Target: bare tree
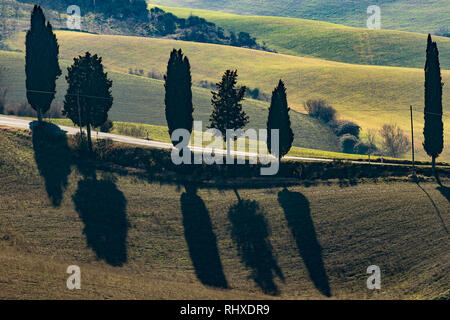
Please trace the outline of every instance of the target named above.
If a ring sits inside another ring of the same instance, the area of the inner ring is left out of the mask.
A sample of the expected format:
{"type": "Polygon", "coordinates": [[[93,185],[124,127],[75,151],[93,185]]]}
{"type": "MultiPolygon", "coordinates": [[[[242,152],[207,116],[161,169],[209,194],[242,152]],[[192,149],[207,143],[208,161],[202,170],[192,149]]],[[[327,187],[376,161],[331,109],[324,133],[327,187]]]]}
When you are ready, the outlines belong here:
{"type": "Polygon", "coordinates": [[[396,124],[384,124],[379,132],[382,140],[381,142],[383,150],[385,154],[392,157],[397,158],[407,152],[410,146],[410,142],[408,137],[404,133],[396,124]]]}
{"type": "Polygon", "coordinates": [[[367,133],[367,142],[369,146],[370,150],[370,153],[375,152],[377,149],[376,142],[377,144],[377,137],[376,139],[377,134],[375,130],[373,129],[369,129],[367,133]]]}

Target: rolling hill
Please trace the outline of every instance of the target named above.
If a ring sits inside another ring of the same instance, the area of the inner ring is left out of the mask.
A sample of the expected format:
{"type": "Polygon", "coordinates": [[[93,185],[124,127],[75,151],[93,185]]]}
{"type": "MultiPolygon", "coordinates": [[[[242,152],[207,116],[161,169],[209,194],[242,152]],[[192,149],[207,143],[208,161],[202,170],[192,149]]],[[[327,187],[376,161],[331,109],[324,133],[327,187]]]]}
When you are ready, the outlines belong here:
{"type": "MultiPolygon", "coordinates": [[[[109,116],[113,120],[166,126],[166,122],[164,110],[164,83],[161,81],[110,70],[108,70],[109,75],[113,81],[113,88],[114,104],[109,116]]],[[[331,151],[341,151],[334,133],[330,129],[318,121],[298,112],[291,112],[291,118],[295,135],[294,145],[300,147],[331,151]]],[[[26,100],[25,91],[24,57],[22,53],[0,51],[0,65],[7,67],[5,75],[8,80],[7,102],[12,103],[19,103],[26,100]]],[[[204,130],[212,110],[210,99],[211,95],[209,90],[193,86],[194,118],[204,121],[204,130]]],[[[268,103],[256,100],[246,99],[243,107],[250,117],[249,128],[266,128],[268,108],[268,103]]],[[[62,104],[67,85],[64,79],[67,70],[68,60],[61,60],[61,66],[64,74],[59,79],[57,83],[57,90],[56,103],[62,104]]]]}
{"type": "Polygon", "coordinates": [[[445,225],[449,220],[449,190],[426,182],[419,184],[402,181],[364,181],[345,187],[333,181],[309,187],[297,186],[287,188],[235,189],[242,201],[240,205],[234,191],[211,188],[193,189],[140,178],[124,170],[119,174],[104,164],[95,179],[83,177],[76,165],[70,166],[60,157],[56,163],[44,161],[42,150],[34,148],[31,133],[18,130],[4,130],[0,130],[0,267],[0,299],[269,299],[273,298],[292,299],[378,299],[432,299],[448,292],[449,274],[449,243],[445,225]],[[380,266],[382,274],[382,289],[375,292],[367,289],[367,267],[374,264],[380,266]],[[70,291],[66,289],[67,267],[75,264],[81,268],[82,276],[81,290],[70,291]],[[62,188],[60,205],[52,205],[47,196],[46,182],[62,188]]]}
{"type": "MultiPolygon", "coordinates": [[[[265,42],[268,47],[281,53],[291,55],[322,58],[328,60],[357,64],[378,65],[423,68],[427,36],[423,34],[388,30],[372,30],[365,28],[357,28],[318,21],[268,16],[245,16],[214,11],[169,7],[160,7],[165,11],[170,12],[179,17],[187,17],[191,14],[202,17],[228,30],[236,32],[244,31],[249,33],[260,42],[265,42]]],[[[450,69],[450,38],[434,36],[440,50],[440,61],[442,69],[450,69]]]]}
{"type": "Polygon", "coordinates": [[[417,0],[390,0],[386,1],[376,0],[263,0],[256,1],[248,0],[235,1],[231,0],[213,1],[209,0],[151,0],[151,4],[214,10],[249,15],[263,15],[300,18],[325,21],[357,27],[365,27],[368,16],[366,12],[369,5],[377,5],[381,7],[382,28],[427,33],[432,33],[440,28],[445,26],[449,27],[450,3],[446,0],[431,0],[427,1],[417,0]]]}
{"type": "MultiPolygon", "coordinates": [[[[104,64],[112,71],[122,72],[123,77],[130,67],[148,71],[154,69],[164,72],[170,51],[174,48],[182,48],[189,58],[191,63],[194,82],[205,80],[216,83],[225,69],[238,69],[241,83],[269,94],[280,78],[286,81],[289,102],[292,109],[303,112],[303,102],[311,98],[325,98],[338,110],[342,118],[355,121],[365,129],[378,129],[385,123],[397,123],[408,133],[410,129],[409,106],[414,105],[415,137],[418,141],[417,148],[419,158],[426,158],[421,146],[423,122],[423,89],[424,75],[422,69],[358,65],[335,62],[314,58],[298,57],[234,47],[161,39],[120,36],[96,35],[58,30],[57,35],[59,41],[61,58],[67,60],[88,50],[103,57],[104,64]]],[[[444,122],[448,122],[450,87],[444,86],[443,94],[444,108],[444,122]]],[[[13,47],[23,49],[23,33],[8,43],[13,47]]],[[[449,83],[450,71],[442,71],[443,83],[449,83]]],[[[449,159],[450,149],[446,148],[442,156],[441,161],[449,159]]],[[[450,133],[447,129],[445,141],[450,141],[450,133]]],[[[146,106],[140,105],[141,110],[145,110],[146,106]]],[[[126,91],[124,97],[131,98],[126,91]]]]}

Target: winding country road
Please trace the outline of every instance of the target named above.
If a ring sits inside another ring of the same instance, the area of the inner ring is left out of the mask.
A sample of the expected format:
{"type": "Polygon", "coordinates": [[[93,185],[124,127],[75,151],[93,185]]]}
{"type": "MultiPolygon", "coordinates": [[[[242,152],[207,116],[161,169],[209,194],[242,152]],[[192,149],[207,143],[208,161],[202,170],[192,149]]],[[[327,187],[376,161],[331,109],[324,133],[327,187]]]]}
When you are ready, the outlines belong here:
{"type": "MultiPolygon", "coordinates": [[[[98,137],[96,133],[94,137],[105,139],[108,138],[116,142],[162,149],[172,150],[174,148],[172,144],[168,143],[131,137],[115,134],[98,132],[98,137]]],[[[0,116],[0,126],[4,126],[25,129],[30,129],[31,125],[33,122],[28,119],[12,117],[13,116],[0,116]]],[[[274,157],[270,155],[259,155],[256,153],[236,151],[232,151],[231,155],[238,157],[256,158],[274,161],[274,157]]],[[[321,162],[331,162],[335,159],[299,157],[286,156],[282,159],[291,160],[321,162]]],[[[69,134],[74,135],[79,132],[79,128],[66,126],[59,126],[59,128],[69,134]]],[[[210,153],[212,148],[196,147],[191,147],[191,151],[201,153],[206,152],[210,153]]],[[[220,149],[216,149],[213,151],[217,154],[226,155],[226,150],[220,149]]],[[[369,162],[363,161],[356,161],[348,160],[348,162],[356,164],[369,164],[369,162]]],[[[376,163],[372,162],[371,164],[384,165],[398,165],[400,164],[376,163]]]]}

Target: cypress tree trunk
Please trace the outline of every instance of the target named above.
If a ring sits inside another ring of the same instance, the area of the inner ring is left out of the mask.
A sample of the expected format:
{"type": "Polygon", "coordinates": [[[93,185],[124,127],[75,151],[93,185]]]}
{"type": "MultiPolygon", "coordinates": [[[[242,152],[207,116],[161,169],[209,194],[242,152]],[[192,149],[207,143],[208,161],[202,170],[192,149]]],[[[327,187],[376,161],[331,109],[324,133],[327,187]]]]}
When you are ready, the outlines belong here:
{"type": "Polygon", "coordinates": [[[92,147],[91,132],[91,128],[89,122],[87,125],[87,131],[88,147],[90,152],[92,153],[93,149],[92,147]]]}
{"type": "Polygon", "coordinates": [[[228,138],[227,136],[226,141],[227,155],[227,159],[231,159],[230,141],[231,138],[228,138]]]}
{"type": "Polygon", "coordinates": [[[442,186],[442,183],[437,172],[436,167],[436,157],[433,156],[432,159],[432,173],[436,180],[439,185],[442,186]]]}
{"type": "Polygon", "coordinates": [[[40,124],[42,124],[43,120],[43,118],[41,108],[37,108],[37,112],[38,122],[40,124]]]}
{"type": "Polygon", "coordinates": [[[435,160],[436,159],[433,155],[432,158],[432,172],[435,177],[436,175],[435,160]]]}

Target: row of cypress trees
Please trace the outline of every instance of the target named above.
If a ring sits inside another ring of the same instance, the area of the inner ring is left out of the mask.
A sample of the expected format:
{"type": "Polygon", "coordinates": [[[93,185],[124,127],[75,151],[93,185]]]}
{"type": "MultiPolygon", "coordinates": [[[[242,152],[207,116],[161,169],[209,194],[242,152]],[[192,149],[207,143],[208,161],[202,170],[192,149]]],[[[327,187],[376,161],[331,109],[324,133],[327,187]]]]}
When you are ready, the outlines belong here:
{"type": "MultiPolygon", "coordinates": [[[[84,55],[74,58],[74,64],[69,67],[67,76],[68,88],[65,96],[63,114],[72,120],[74,124],[81,128],[86,126],[87,132],[88,147],[92,152],[91,128],[101,126],[107,119],[107,114],[111,107],[113,102],[111,91],[112,81],[108,79],[102,64],[102,58],[88,52],[84,55]]],[[[62,74],[58,62],[59,46],[51,25],[45,18],[42,8],[35,5],[31,17],[30,28],[26,36],[26,61],[25,65],[27,97],[29,104],[37,112],[39,125],[43,124],[43,115],[48,111],[55,96],[56,80],[62,74]]]]}
{"type": "MultiPolygon", "coordinates": [[[[111,92],[112,82],[104,71],[101,58],[89,53],[74,59],[74,64],[68,68],[66,79],[69,85],[65,98],[63,113],[80,127],[86,126],[88,133],[88,144],[91,149],[90,128],[102,125],[107,119],[107,114],[113,103],[111,92]]],[[[51,25],[46,19],[40,6],[34,6],[31,18],[30,29],[26,35],[26,61],[25,65],[27,97],[29,103],[37,113],[39,123],[42,123],[43,114],[48,111],[55,96],[56,80],[62,73],[58,62],[59,46],[51,25]]],[[[170,55],[165,78],[165,91],[166,116],[170,136],[176,128],[183,128],[191,132],[193,123],[192,80],[189,61],[180,50],[174,49],[170,55]]],[[[434,172],[436,159],[443,151],[442,92],[443,87],[439,59],[439,50],[429,34],[427,44],[425,71],[424,149],[431,158],[434,172]]],[[[242,107],[246,87],[237,87],[237,71],[227,70],[217,85],[217,92],[212,92],[213,111],[210,118],[210,128],[218,129],[225,138],[227,129],[243,129],[249,120],[242,107]]],[[[266,129],[279,129],[280,137],[280,157],[284,156],[291,148],[294,136],[291,127],[285,86],[281,79],[273,92],[266,129]]],[[[269,150],[271,149],[270,133],[267,142],[269,150]]]]}
{"type": "MultiPolygon", "coordinates": [[[[165,113],[170,135],[177,129],[183,128],[192,133],[193,121],[192,82],[189,59],[183,55],[182,50],[173,49],[170,56],[165,77],[165,113]]],[[[221,80],[217,85],[217,91],[212,91],[212,97],[211,102],[213,107],[209,127],[220,131],[224,140],[226,136],[226,130],[231,129],[235,130],[242,129],[248,124],[249,118],[243,109],[242,103],[246,90],[245,86],[237,87],[238,70],[226,70],[221,80]]],[[[294,136],[291,126],[285,86],[281,79],[273,92],[267,123],[268,133],[272,129],[279,129],[279,152],[276,156],[283,157],[291,148],[294,136]]],[[[267,134],[267,143],[269,151],[271,150],[271,135],[267,134]]],[[[227,152],[230,153],[230,141],[227,139],[227,152]]],[[[174,145],[179,141],[171,141],[174,145]]]]}

